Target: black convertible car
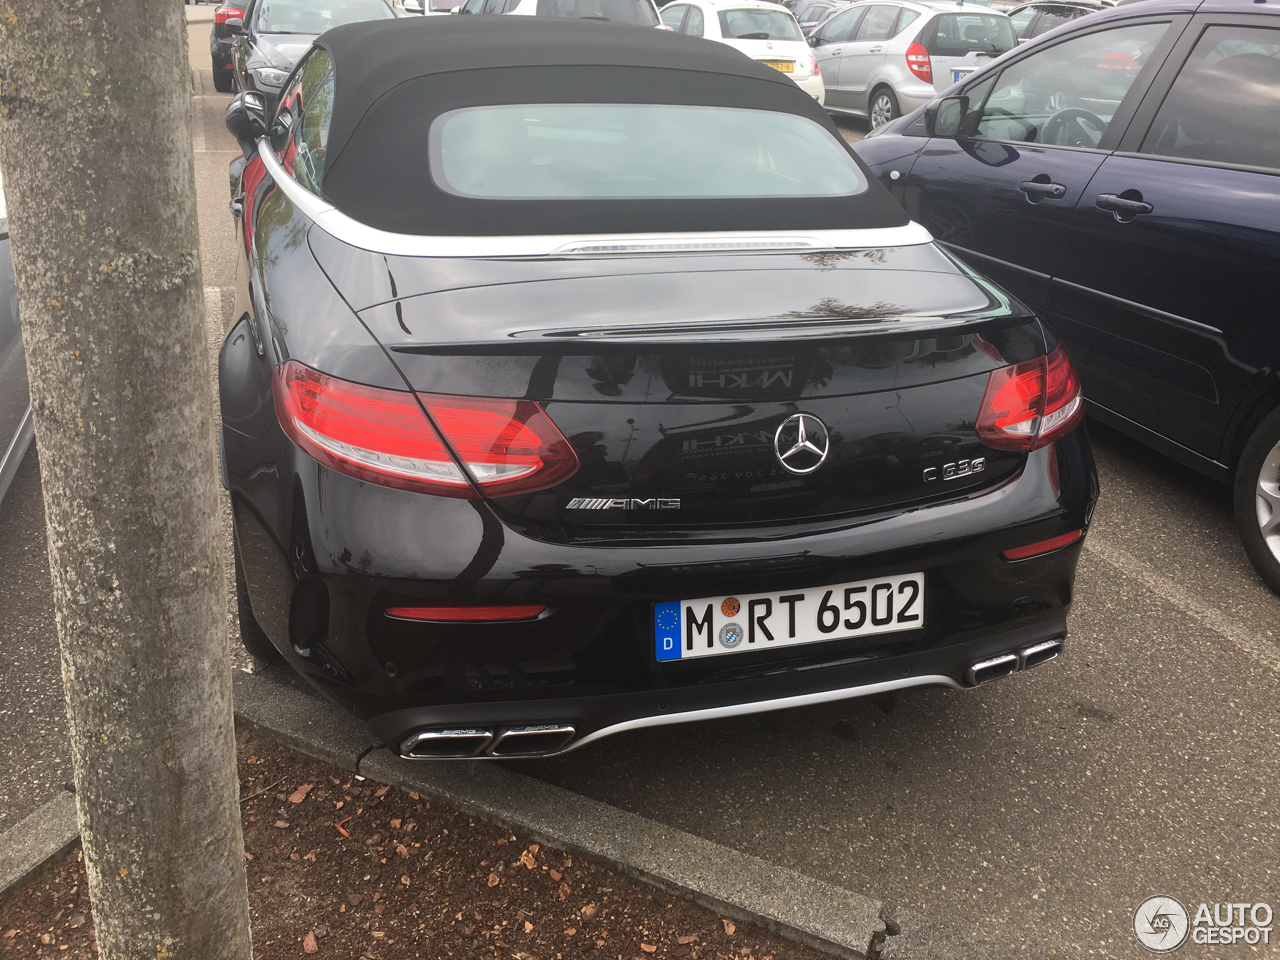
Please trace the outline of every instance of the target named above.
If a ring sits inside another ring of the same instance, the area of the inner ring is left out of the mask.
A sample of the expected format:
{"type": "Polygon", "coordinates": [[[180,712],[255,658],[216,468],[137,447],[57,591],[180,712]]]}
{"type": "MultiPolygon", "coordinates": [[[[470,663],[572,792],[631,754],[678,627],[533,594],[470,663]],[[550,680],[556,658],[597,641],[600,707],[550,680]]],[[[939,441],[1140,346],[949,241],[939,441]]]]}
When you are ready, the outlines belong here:
{"type": "Polygon", "coordinates": [[[219,357],[224,480],[232,495],[242,636],[254,655],[285,659],[409,758],[555,754],[624,729],[790,707],[927,685],[973,686],[1055,658],[1062,647],[1077,558],[1097,492],[1077,381],[1066,353],[1033,314],[934,245],[847,148],[824,111],[784,76],[725,47],[629,25],[520,18],[460,18],[349,25],[323,35],[292,73],[273,121],[251,91],[232,101],[227,125],[246,148],[233,201],[242,233],[238,315],[219,357]]]}

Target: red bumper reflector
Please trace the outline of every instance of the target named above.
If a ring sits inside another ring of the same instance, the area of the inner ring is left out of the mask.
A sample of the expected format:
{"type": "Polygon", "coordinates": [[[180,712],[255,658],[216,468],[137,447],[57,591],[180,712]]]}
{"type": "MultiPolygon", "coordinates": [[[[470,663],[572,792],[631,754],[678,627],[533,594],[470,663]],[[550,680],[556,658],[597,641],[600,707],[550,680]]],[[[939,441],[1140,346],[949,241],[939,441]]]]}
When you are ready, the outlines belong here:
{"type": "Polygon", "coordinates": [[[1077,530],[1060,536],[1025,546],[1004,551],[1001,555],[1005,560],[1020,560],[1039,555],[1045,554],[1065,547],[1081,539],[1083,535],[1083,530],[1077,530]]]}
{"type": "Polygon", "coordinates": [[[511,605],[507,606],[405,607],[386,608],[385,613],[389,618],[442,622],[479,622],[508,621],[534,619],[545,611],[545,605],[511,605]]]}

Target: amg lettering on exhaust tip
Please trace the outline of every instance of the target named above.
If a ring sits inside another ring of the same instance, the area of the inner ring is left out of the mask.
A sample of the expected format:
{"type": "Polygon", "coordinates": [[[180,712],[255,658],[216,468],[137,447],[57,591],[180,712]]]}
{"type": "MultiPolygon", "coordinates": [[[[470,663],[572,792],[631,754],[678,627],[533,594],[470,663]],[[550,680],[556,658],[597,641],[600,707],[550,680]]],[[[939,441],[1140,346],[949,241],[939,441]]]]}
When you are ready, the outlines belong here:
{"type": "Polygon", "coordinates": [[[576,510],[605,510],[610,509],[639,510],[643,509],[654,510],[671,510],[680,509],[680,499],[651,498],[647,499],[618,499],[574,498],[567,504],[566,509],[576,510]]]}

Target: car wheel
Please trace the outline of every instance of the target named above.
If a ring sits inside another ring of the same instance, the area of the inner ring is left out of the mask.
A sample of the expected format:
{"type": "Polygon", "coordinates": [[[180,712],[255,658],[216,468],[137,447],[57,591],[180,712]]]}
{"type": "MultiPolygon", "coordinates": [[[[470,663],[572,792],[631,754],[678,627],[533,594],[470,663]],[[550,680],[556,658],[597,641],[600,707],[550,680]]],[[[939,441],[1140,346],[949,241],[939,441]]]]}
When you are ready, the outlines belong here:
{"type": "Polygon", "coordinates": [[[214,87],[217,92],[228,93],[232,91],[233,83],[233,71],[220,67],[215,63],[213,67],[213,81],[214,87]]]}
{"type": "Polygon", "coordinates": [[[253,614],[239,551],[237,543],[234,547],[234,565],[237,609],[242,643],[249,654],[257,660],[267,663],[283,662],[284,658],[271,642],[253,614]]]}
{"type": "Polygon", "coordinates": [[[883,87],[873,92],[868,111],[869,121],[871,129],[875,129],[896,118],[900,115],[898,103],[891,89],[883,87]]]}
{"type": "Polygon", "coordinates": [[[1258,573],[1272,590],[1280,595],[1280,407],[1265,417],[1253,432],[1245,446],[1237,466],[1234,484],[1234,502],[1237,524],[1246,552],[1258,573]]]}

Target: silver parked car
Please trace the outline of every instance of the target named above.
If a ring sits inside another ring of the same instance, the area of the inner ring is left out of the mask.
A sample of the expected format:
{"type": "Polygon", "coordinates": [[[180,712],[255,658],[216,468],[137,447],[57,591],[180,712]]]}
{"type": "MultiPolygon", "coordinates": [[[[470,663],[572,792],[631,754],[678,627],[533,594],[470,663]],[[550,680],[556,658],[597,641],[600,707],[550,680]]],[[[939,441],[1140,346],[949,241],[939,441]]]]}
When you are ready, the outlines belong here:
{"type": "Polygon", "coordinates": [[[0,181],[0,500],[2,500],[33,437],[33,424],[29,403],[28,381],[20,329],[15,279],[11,261],[6,207],[3,186],[0,181]]]}
{"type": "Polygon", "coordinates": [[[894,0],[890,2],[863,1],[837,12],[809,37],[826,86],[825,107],[831,112],[868,118],[872,129],[921,106],[992,58],[1017,46],[1010,18],[1003,13],[957,0],[894,0]]]}

